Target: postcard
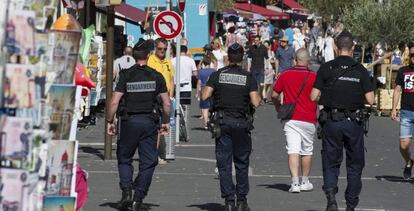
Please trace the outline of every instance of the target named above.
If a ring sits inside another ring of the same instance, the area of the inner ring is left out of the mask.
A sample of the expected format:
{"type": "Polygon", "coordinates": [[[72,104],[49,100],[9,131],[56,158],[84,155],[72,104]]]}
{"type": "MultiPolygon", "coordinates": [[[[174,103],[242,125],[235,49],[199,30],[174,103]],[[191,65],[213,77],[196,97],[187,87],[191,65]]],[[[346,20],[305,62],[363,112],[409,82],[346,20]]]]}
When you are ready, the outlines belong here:
{"type": "Polygon", "coordinates": [[[32,108],[35,103],[35,83],[33,71],[35,66],[31,65],[13,64],[7,64],[5,73],[4,90],[4,107],[11,108],[32,108]]]}
{"type": "Polygon", "coordinates": [[[2,189],[1,192],[2,203],[1,206],[2,210],[24,211],[24,202],[25,204],[24,197],[24,189],[29,175],[26,170],[16,169],[12,169],[0,168],[1,184],[2,189]]]}
{"type": "Polygon", "coordinates": [[[52,140],[49,142],[48,157],[48,164],[49,172],[47,186],[47,195],[71,196],[72,188],[74,191],[75,181],[75,177],[76,171],[74,171],[76,159],[77,145],[77,141],[57,140],[52,140]]]}
{"type": "Polygon", "coordinates": [[[32,140],[32,127],[31,120],[27,118],[11,117],[5,117],[2,122],[1,135],[1,140],[0,151],[2,164],[11,167],[18,168],[22,168],[31,156],[32,140]],[[7,160],[6,164],[3,163],[7,160]]]}
{"type": "Polygon", "coordinates": [[[8,53],[11,55],[17,54],[18,55],[34,56],[35,52],[34,33],[34,21],[35,13],[31,11],[15,10],[9,10],[9,14],[7,24],[7,32],[5,45],[8,53]]]}
{"type": "Polygon", "coordinates": [[[50,76],[49,80],[56,84],[74,84],[75,69],[79,54],[79,48],[81,36],[81,33],[72,32],[54,31],[49,32],[49,50],[50,48],[49,57],[49,64],[48,73],[50,76]]]}
{"type": "Polygon", "coordinates": [[[56,140],[60,139],[67,140],[76,140],[76,134],[77,120],[75,112],[75,108],[79,108],[79,102],[81,89],[75,86],[67,85],[52,85],[49,91],[48,96],[48,104],[50,107],[51,113],[49,123],[49,128],[52,132],[52,139],[56,140]]]}
{"type": "Polygon", "coordinates": [[[76,198],[74,197],[51,196],[46,196],[44,199],[43,211],[75,211],[76,202],[76,198]]]}

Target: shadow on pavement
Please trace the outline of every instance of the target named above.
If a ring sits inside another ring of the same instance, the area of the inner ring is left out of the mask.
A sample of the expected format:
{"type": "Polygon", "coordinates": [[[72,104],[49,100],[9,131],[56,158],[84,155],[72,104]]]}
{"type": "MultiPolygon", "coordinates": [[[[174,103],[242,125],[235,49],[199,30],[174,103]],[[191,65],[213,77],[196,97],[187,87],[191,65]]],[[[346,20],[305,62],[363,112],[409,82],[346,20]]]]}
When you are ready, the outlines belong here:
{"type": "MultiPolygon", "coordinates": [[[[101,207],[108,207],[112,208],[116,210],[125,211],[130,211],[130,209],[128,209],[120,210],[118,207],[118,203],[108,202],[106,203],[98,205],[101,207]]],[[[143,211],[151,210],[153,206],[154,207],[159,207],[160,205],[155,204],[143,203],[141,209],[143,211]]]]}
{"type": "Polygon", "coordinates": [[[223,205],[216,203],[205,203],[207,204],[192,205],[186,206],[189,207],[194,207],[198,208],[202,210],[213,211],[219,211],[223,210],[223,205]]]}
{"type": "Polygon", "coordinates": [[[104,157],[102,153],[97,149],[92,147],[81,147],[78,149],[82,151],[80,152],[82,152],[94,155],[100,158],[100,159],[104,159],[104,157]]]}
{"type": "Polygon", "coordinates": [[[374,177],[378,180],[384,180],[392,182],[396,182],[409,183],[414,184],[414,182],[413,178],[407,180],[402,177],[398,176],[382,175],[384,176],[376,176],[374,177]]]}
{"type": "Polygon", "coordinates": [[[288,192],[288,191],[290,187],[290,185],[284,184],[260,184],[262,185],[258,185],[256,186],[263,187],[271,189],[276,189],[281,190],[287,192],[288,192]]]}
{"type": "Polygon", "coordinates": [[[200,115],[193,115],[192,118],[200,118],[202,116],[200,115]]]}

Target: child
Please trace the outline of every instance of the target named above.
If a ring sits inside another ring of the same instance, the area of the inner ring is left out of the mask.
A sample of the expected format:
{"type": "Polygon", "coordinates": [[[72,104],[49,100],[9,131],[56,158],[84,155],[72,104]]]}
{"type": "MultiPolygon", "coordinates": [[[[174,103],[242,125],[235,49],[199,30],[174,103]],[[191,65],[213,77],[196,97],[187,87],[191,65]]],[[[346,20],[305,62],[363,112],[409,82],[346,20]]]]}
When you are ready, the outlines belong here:
{"type": "MultiPolygon", "coordinates": [[[[204,66],[204,68],[199,70],[198,78],[197,89],[196,97],[199,98],[201,94],[201,90],[203,89],[206,84],[209,77],[209,76],[216,70],[210,67],[211,61],[212,60],[208,57],[203,57],[202,61],[204,66]]],[[[203,101],[201,99],[199,105],[202,113],[202,117],[204,124],[205,129],[207,129],[208,113],[210,105],[209,104],[209,100],[203,101]]]]}

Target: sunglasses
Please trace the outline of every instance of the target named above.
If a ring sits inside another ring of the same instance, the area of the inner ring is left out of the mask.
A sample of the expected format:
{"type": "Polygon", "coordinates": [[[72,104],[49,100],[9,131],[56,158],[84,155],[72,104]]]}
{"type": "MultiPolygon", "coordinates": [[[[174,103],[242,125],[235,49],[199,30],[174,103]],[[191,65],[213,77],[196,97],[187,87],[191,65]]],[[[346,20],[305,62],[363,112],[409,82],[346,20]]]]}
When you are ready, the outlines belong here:
{"type": "Polygon", "coordinates": [[[168,49],[166,48],[157,48],[158,51],[166,51],[168,49]]]}

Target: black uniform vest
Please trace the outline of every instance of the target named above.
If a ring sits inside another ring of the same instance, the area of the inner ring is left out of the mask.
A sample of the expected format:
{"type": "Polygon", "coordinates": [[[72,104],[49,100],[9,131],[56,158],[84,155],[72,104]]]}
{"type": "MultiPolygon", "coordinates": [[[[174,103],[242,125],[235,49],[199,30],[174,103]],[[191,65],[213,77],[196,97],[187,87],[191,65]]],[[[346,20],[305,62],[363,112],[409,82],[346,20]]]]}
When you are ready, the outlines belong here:
{"type": "Polygon", "coordinates": [[[146,114],[152,113],[156,102],[156,98],[158,95],[159,90],[157,90],[157,76],[155,71],[147,66],[142,66],[136,65],[131,68],[125,71],[126,85],[126,91],[124,97],[125,108],[127,113],[146,114]]]}
{"type": "Polygon", "coordinates": [[[245,113],[247,110],[249,105],[250,99],[249,92],[250,94],[250,84],[248,79],[249,73],[238,66],[230,66],[220,69],[217,83],[217,87],[215,87],[215,91],[213,97],[214,104],[216,110],[228,111],[232,111],[245,113]]]}

